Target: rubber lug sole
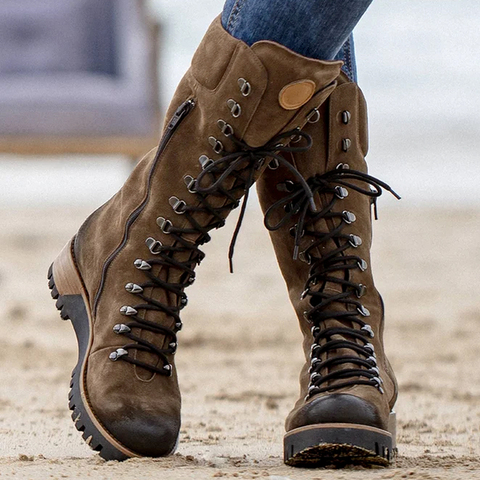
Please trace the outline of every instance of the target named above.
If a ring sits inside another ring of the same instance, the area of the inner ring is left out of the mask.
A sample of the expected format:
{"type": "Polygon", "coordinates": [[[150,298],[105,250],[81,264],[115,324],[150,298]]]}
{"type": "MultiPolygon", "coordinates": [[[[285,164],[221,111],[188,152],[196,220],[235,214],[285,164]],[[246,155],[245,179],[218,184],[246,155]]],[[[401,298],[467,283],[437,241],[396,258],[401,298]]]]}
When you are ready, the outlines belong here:
{"type": "MultiPolygon", "coordinates": [[[[78,346],[78,361],[72,373],[69,396],[69,407],[72,412],[72,419],[77,430],[81,432],[84,440],[92,449],[98,452],[100,456],[106,460],[124,460],[136,455],[129,455],[115,447],[105,434],[98,428],[90,413],[83,400],[81,390],[81,383],[82,367],[88,352],[90,337],[90,322],[84,298],[81,294],[74,294],[60,295],[55,283],[54,272],[54,263],[48,269],[48,285],[50,289],[52,298],[56,301],[56,307],[59,311],[62,319],[71,321],[76,335],[78,346]]],[[[61,257],[69,254],[64,250],[56,261],[62,261],[61,257]]]]}
{"type": "Polygon", "coordinates": [[[339,468],[350,465],[356,465],[365,467],[380,466],[388,466],[396,454],[395,440],[391,433],[377,428],[353,424],[319,424],[297,428],[287,433],[284,438],[284,460],[287,465],[307,468],[328,467],[339,468]]]}

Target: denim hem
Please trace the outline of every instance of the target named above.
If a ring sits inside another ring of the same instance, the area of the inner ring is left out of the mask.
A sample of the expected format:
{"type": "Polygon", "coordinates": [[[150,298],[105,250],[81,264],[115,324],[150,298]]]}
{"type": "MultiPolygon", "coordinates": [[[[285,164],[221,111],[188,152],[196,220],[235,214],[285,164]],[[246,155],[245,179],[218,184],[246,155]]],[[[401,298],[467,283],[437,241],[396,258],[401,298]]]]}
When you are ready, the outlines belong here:
{"type": "Polygon", "coordinates": [[[245,0],[236,0],[233,6],[228,17],[228,20],[224,26],[224,27],[232,36],[236,36],[234,34],[237,21],[238,21],[239,15],[242,9],[245,4],[245,0]]]}

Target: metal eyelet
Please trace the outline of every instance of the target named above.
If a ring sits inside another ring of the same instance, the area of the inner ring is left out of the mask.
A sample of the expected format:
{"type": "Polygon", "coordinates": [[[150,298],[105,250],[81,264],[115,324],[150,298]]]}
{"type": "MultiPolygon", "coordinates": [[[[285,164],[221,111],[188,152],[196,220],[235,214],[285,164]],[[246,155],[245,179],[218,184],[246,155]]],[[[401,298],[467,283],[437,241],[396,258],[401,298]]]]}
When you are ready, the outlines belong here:
{"type": "Polygon", "coordinates": [[[243,96],[247,97],[250,94],[252,90],[251,85],[248,81],[243,78],[239,78],[238,80],[238,84],[240,88],[240,92],[241,92],[243,96]]]}
{"type": "Polygon", "coordinates": [[[176,322],[175,325],[176,330],[178,331],[182,330],[183,326],[183,324],[180,320],[179,322],[176,322]]]}
{"type": "Polygon", "coordinates": [[[366,359],[368,362],[372,362],[373,365],[371,366],[375,367],[377,365],[377,361],[375,356],[370,356],[366,359]]]}
{"type": "Polygon", "coordinates": [[[242,111],[240,104],[238,104],[235,100],[231,99],[230,98],[227,102],[227,106],[229,107],[231,114],[234,118],[238,118],[241,115],[242,111]]]}
{"type": "Polygon", "coordinates": [[[206,155],[201,155],[199,158],[199,162],[203,170],[209,166],[210,165],[214,163],[214,160],[210,158],[206,155]]]}
{"type": "Polygon", "coordinates": [[[141,293],[143,292],[143,288],[136,284],[132,283],[127,283],[125,286],[125,290],[131,293],[136,294],[141,293]]]}
{"type": "Polygon", "coordinates": [[[145,261],[141,259],[137,259],[134,261],[134,265],[137,269],[142,270],[149,270],[152,268],[150,264],[145,261]]]}
{"type": "Polygon", "coordinates": [[[365,285],[361,284],[360,283],[357,287],[356,291],[356,295],[359,299],[360,298],[365,295],[366,291],[367,291],[367,287],[365,285]]]}
{"type": "Polygon", "coordinates": [[[181,297],[179,307],[180,310],[186,307],[188,303],[188,299],[186,295],[185,294],[181,297]]]}
{"type": "Polygon", "coordinates": [[[317,357],[316,357],[312,360],[311,364],[314,369],[315,367],[315,365],[319,363],[322,363],[322,360],[317,357]]]}
{"type": "Polygon", "coordinates": [[[339,163],[336,167],[337,170],[347,169],[351,169],[350,168],[349,164],[345,163],[339,163]]]}
{"type": "Polygon", "coordinates": [[[381,393],[382,393],[383,395],[384,391],[382,387],[383,381],[380,377],[374,377],[373,376],[372,381],[375,381],[377,387],[380,392],[381,393]]]}
{"type": "Polygon", "coordinates": [[[364,348],[368,350],[370,350],[371,354],[374,354],[374,345],[370,343],[368,343],[364,345],[364,348]]]}
{"type": "Polygon", "coordinates": [[[219,140],[212,136],[211,135],[208,139],[209,144],[211,145],[213,149],[216,154],[220,154],[224,151],[224,147],[222,143],[219,140]]]}
{"type": "Polygon", "coordinates": [[[376,376],[378,377],[374,377],[373,376],[372,381],[376,381],[375,382],[378,386],[379,387],[381,388],[381,385],[383,385],[383,381],[380,377],[376,376]]]}
{"type": "Polygon", "coordinates": [[[183,178],[183,179],[188,191],[191,193],[197,193],[195,189],[195,187],[196,179],[190,175],[185,175],[183,178]]]}
{"type": "Polygon", "coordinates": [[[368,266],[367,262],[365,260],[361,259],[357,263],[358,268],[362,271],[362,272],[367,270],[368,266]]]}
{"type": "Polygon", "coordinates": [[[171,342],[170,344],[169,342],[169,347],[172,351],[170,352],[173,354],[176,352],[178,345],[176,342],[171,342]]]}
{"type": "MultiPolygon", "coordinates": [[[[361,305],[357,307],[357,311],[363,316],[365,317],[369,317],[370,316],[370,312],[367,308],[362,305],[361,305]]],[[[371,326],[370,329],[371,331],[371,326]]],[[[372,332],[373,334],[373,329],[372,332]]]]}
{"type": "Polygon", "coordinates": [[[313,372],[310,377],[310,382],[313,383],[317,378],[321,378],[323,376],[317,372],[313,372]]]}
{"type": "Polygon", "coordinates": [[[346,152],[350,149],[352,143],[350,139],[348,138],[346,138],[342,140],[342,149],[345,153],[346,152]]]}
{"type": "Polygon", "coordinates": [[[367,332],[371,338],[374,338],[374,333],[370,325],[368,325],[368,324],[364,326],[360,329],[367,332]]]}
{"type": "Polygon", "coordinates": [[[310,385],[309,389],[308,390],[308,391],[310,395],[312,391],[313,392],[315,389],[319,388],[318,387],[314,385],[310,385]]]}
{"type": "Polygon", "coordinates": [[[136,309],[130,306],[122,306],[120,309],[120,313],[125,316],[133,316],[137,314],[138,313],[136,309]]]}
{"type": "Polygon", "coordinates": [[[375,374],[377,375],[375,376],[379,376],[380,373],[378,368],[376,367],[371,367],[369,370],[375,374]]]}
{"type": "Polygon", "coordinates": [[[346,110],[341,113],[342,121],[344,124],[348,124],[350,122],[352,114],[351,116],[351,114],[348,110],[346,110]]]}
{"type": "Polygon", "coordinates": [[[110,353],[109,358],[112,361],[116,361],[123,356],[128,355],[128,351],[122,348],[120,348],[115,351],[110,353]]]}
{"type": "Polygon", "coordinates": [[[316,343],[313,343],[311,346],[310,354],[313,355],[315,350],[319,349],[320,347],[321,346],[316,343]]]}
{"type": "Polygon", "coordinates": [[[348,224],[351,224],[356,221],[356,217],[354,213],[345,210],[345,211],[342,212],[344,222],[348,224]]]}
{"type": "Polygon", "coordinates": [[[358,298],[360,298],[365,295],[366,291],[367,291],[367,287],[365,285],[361,284],[359,284],[356,290],[356,294],[358,298]]]}
{"type": "Polygon", "coordinates": [[[131,331],[130,327],[124,324],[117,324],[113,327],[113,331],[117,334],[121,334],[130,333],[131,331]]]}
{"type": "Polygon", "coordinates": [[[152,237],[148,237],[145,242],[149,250],[153,255],[157,255],[161,253],[163,246],[162,242],[161,242],[157,240],[152,237]]]}
{"type": "Polygon", "coordinates": [[[279,168],[280,164],[278,160],[274,158],[269,162],[268,167],[271,170],[275,170],[279,168]]]}
{"type": "Polygon", "coordinates": [[[299,253],[298,258],[303,262],[309,265],[312,263],[312,258],[310,254],[304,251],[303,251],[299,253]]]}
{"type": "Polygon", "coordinates": [[[340,186],[336,186],[335,189],[335,194],[339,199],[343,199],[347,197],[349,193],[347,189],[344,187],[340,186]]]}
{"type": "Polygon", "coordinates": [[[168,365],[164,365],[163,368],[165,371],[169,372],[169,376],[173,375],[172,374],[173,368],[171,364],[166,364],[168,365]]]}
{"type": "Polygon", "coordinates": [[[352,247],[356,248],[362,245],[362,240],[359,236],[352,234],[350,235],[349,236],[349,242],[352,247]]]}
{"type": "Polygon", "coordinates": [[[180,214],[180,215],[185,213],[185,210],[187,205],[185,201],[181,200],[177,197],[176,196],[172,196],[171,198],[170,196],[169,202],[173,209],[175,213],[180,214]]]}
{"type": "Polygon", "coordinates": [[[320,112],[318,108],[314,108],[314,109],[310,111],[306,118],[307,122],[310,123],[316,123],[320,120],[321,116],[320,112]]]}
{"type": "Polygon", "coordinates": [[[311,328],[311,332],[314,337],[318,335],[320,332],[320,327],[316,326],[314,326],[311,328]]]}
{"type": "Polygon", "coordinates": [[[162,232],[166,234],[170,234],[171,233],[170,230],[173,226],[173,225],[171,221],[166,219],[163,217],[158,217],[156,220],[157,225],[159,226],[162,232]]]}
{"type": "Polygon", "coordinates": [[[234,130],[232,126],[223,120],[221,119],[220,118],[217,122],[217,124],[220,129],[225,136],[228,137],[232,136],[234,134],[234,130]]]}

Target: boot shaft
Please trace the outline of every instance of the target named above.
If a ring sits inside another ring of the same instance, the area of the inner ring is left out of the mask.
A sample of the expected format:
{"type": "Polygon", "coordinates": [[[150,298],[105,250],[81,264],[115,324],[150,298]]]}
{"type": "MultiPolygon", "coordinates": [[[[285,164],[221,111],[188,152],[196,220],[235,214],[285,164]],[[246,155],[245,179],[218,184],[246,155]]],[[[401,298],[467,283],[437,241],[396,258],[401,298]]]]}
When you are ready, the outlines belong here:
{"type": "MultiPolygon", "coordinates": [[[[318,371],[324,376],[340,370],[360,368],[354,363],[335,364],[334,358],[358,355],[352,349],[342,343],[345,339],[352,340],[351,336],[342,332],[345,327],[355,329],[364,335],[367,330],[375,335],[368,340],[374,349],[380,381],[378,389],[368,385],[353,385],[328,392],[328,388],[343,382],[338,378],[322,384],[322,394],[347,392],[383,405],[384,427],[397,396],[396,381],[384,352],[383,340],[384,320],[383,303],[374,283],[371,268],[370,251],[372,239],[372,223],[371,219],[372,197],[354,189],[366,190],[369,185],[360,178],[341,178],[353,171],[367,174],[367,166],[364,158],[368,149],[367,117],[365,98],[356,84],[348,82],[342,74],[335,90],[320,110],[318,122],[308,125],[303,129],[313,137],[313,146],[307,152],[289,155],[289,159],[304,177],[310,179],[331,175],[327,188],[319,188],[315,198],[317,210],[327,213],[313,223],[307,220],[315,214],[306,213],[305,233],[299,240],[299,261],[291,259],[295,248],[295,236],[302,212],[292,213],[297,207],[294,189],[295,179],[284,169],[266,171],[257,184],[260,202],[271,228],[287,216],[292,218],[282,226],[270,232],[276,255],[304,336],[303,345],[306,361],[300,376],[301,393],[295,409],[287,421],[287,430],[294,428],[306,420],[298,413],[319,391],[312,382],[314,352],[321,351],[327,339],[316,340],[318,332],[329,329],[333,332],[332,339],[340,342],[338,349],[323,353],[322,362],[330,360],[331,366],[325,371],[318,371]],[[315,278],[311,265],[319,258],[323,260],[322,268],[327,272],[315,278]],[[328,310],[334,318],[325,318],[319,323],[313,320],[328,310]],[[340,297],[350,290],[350,295],[330,304],[328,298],[340,297]],[[336,267],[347,263],[353,264],[348,270],[336,267]],[[351,317],[335,316],[339,313],[349,312],[351,317]],[[342,252],[332,256],[343,245],[348,245],[342,252]],[[354,315],[360,320],[359,324],[350,320],[354,315]],[[334,260],[343,257],[350,257],[350,261],[334,260]],[[317,309],[324,303],[326,307],[317,309]],[[338,236],[331,236],[336,231],[338,236]]],[[[356,340],[360,346],[366,342],[356,340]]]]}

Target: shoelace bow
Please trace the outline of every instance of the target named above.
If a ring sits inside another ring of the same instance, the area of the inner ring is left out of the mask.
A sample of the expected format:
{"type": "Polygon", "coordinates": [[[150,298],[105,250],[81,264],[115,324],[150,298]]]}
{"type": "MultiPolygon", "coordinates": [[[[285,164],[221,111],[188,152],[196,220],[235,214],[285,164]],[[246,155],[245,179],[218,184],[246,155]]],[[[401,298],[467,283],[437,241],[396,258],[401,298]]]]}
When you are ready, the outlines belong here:
{"type": "Polygon", "coordinates": [[[300,174],[279,152],[304,152],[312,146],[312,138],[298,128],[278,135],[261,147],[254,148],[230,134],[230,138],[236,146],[237,150],[205,165],[198,177],[188,187],[190,192],[196,194],[198,203],[195,207],[177,198],[172,204],[174,211],[183,216],[190,223],[188,228],[175,227],[172,222],[161,217],[160,227],[163,232],[171,236],[173,240],[172,245],[165,245],[151,238],[147,240],[150,252],[157,257],[146,261],[139,259],[134,264],[148,276],[148,281],[140,285],[128,284],[126,288],[146,303],[124,308],[124,314],[130,316],[132,321],[126,324],[115,325],[114,330],[135,342],[127,345],[117,351],[117,357],[162,375],[172,375],[172,367],[168,362],[167,355],[174,353],[177,347],[177,332],[183,327],[179,313],[187,304],[187,297],[183,290],[194,282],[195,276],[194,268],[203,260],[205,255],[198,246],[210,241],[209,231],[224,226],[226,214],[240,204],[239,197],[244,196],[239,216],[229,249],[229,261],[231,273],[235,245],[244,217],[249,196],[249,190],[255,180],[255,174],[265,163],[269,159],[285,166],[297,178],[299,187],[304,193],[308,205],[315,211],[312,189],[300,174]],[[176,328],[172,329],[142,318],[138,314],[138,310],[162,312],[174,320],[176,328]],[[146,330],[163,335],[168,339],[168,348],[161,348],[132,333],[133,328],[146,330]],[[143,362],[127,354],[129,349],[133,349],[155,353],[163,363],[161,367],[143,362]],[[145,294],[145,290],[151,288],[160,288],[177,297],[173,306],[162,303],[145,294]],[[179,281],[175,283],[160,279],[152,270],[156,266],[166,270],[173,268],[182,272],[179,281]],[[211,216],[211,221],[206,225],[202,225],[194,218],[197,213],[205,213],[211,216]],[[227,202],[219,207],[214,206],[208,201],[211,196],[225,198],[227,202]],[[304,145],[291,146],[287,144],[293,138],[306,140],[304,145]],[[182,261],[174,257],[178,253],[189,253],[188,260],[182,261]],[[225,187],[224,182],[231,177],[235,179],[233,187],[225,187]],[[193,242],[183,237],[190,234],[201,235],[193,242]]]}
{"type": "Polygon", "coordinates": [[[399,199],[400,197],[384,182],[363,172],[344,168],[340,168],[309,178],[308,183],[313,193],[330,195],[331,199],[319,212],[312,212],[303,190],[295,182],[289,181],[279,184],[278,189],[288,192],[286,196],[273,204],[265,213],[265,225],[268,230],[275,231],[291,223],[296,219],[296,224],[289,230],[295,238],[293,256],[296,260],[300,254],[302,260],[310,265],[309,275],[301,298],[310,297],[311,310],[305,313],[305,318],[313,323],[312,332],[314,339],[311,351],[312,360],[310,369],[311,379],[308,397],[322,392],[360,384],[371,385],[382,389],[373,346],[369,339],[375,336],[370,326],[358,316],[367,317],[369,313],[359,300],[364,292],[365,287],[349,280],[348,272],[353,269],[365,270],[366,262],[358,256],[346,254],[347,250],[360,245],[361,240],[358,236],[341,233],[345,226],[356,219],[351,212],[334,210],[337,201],[348,194],[343,187],[347,187],[371,198],[377,219],[376,200],[386,190],[399,199]],[[322,219],[337,219],[341,221],[328,232],[320,232],[315,229],[315,223],[322,219]],[[320,257],[315,257],[313,251],[329,241],[333,241],[337,247],[320,257]],[[322,361],[321,356],[340,349],[350,349],[358,355],[334,355],[322,361]],[[330,282],[339,285],[343,291],[337,294],[325,293],[323,286],[330,282]],[[321,328],[319,324],[331,319],[340,320],[342,326],[321,328]],[[299,253],[301,242],[304,236],[314,237],[314,241],[303,251],[299,253]],[[272,223],[272,217],[278,210],[282,211],[280,220],[276,223],[272,223]],[[334,304],[344,305],[344,309],[332,309],[334,304]],[[366,185],[368,189],[350,182],[353,180],[366,185]],[[331,276],[335,272],[344,272],[344,276],[331,276]],[[353,364],[355,368],[340,368],[347,364],[353,364]],[[321,370],[330,369],[329,373],[321,375],[321,370]],[[320,288],[312,289],[317,284],[320,288]],[[330,370],[334,367],[341,367],[334,370],[330,370]]]}

